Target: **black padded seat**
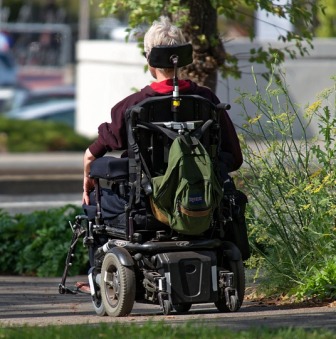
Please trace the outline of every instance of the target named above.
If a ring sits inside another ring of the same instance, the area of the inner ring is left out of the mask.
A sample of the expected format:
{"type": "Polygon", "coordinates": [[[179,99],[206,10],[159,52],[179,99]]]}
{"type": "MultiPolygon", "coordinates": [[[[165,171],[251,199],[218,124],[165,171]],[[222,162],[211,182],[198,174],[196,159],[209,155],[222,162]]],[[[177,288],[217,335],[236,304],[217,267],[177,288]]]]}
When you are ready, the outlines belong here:
{"type": "Polygon", "coordinates": [[[124,178],[128,177],[128,158],[120,158],[109,156],[99,158],[92,162],[90,169],[90,177],[95,178],[99,178],[109,180],[124,178]]]}

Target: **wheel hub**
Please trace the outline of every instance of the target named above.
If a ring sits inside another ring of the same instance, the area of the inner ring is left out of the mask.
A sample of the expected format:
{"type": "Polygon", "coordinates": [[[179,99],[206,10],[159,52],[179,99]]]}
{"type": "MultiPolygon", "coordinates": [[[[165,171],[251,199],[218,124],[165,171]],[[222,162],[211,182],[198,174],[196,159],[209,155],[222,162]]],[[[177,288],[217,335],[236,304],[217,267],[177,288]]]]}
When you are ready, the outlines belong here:
{"type": "Polygon", "coordinates": [[[115,268],[111,271],[113,272],[106,272],[105,278],[104,280],[107,286],[108,286],[107,293],[108,299],[112,301],[118,301],[119,299],[120,285],[120,279],[118,270],[116,270],[115,268]]]}

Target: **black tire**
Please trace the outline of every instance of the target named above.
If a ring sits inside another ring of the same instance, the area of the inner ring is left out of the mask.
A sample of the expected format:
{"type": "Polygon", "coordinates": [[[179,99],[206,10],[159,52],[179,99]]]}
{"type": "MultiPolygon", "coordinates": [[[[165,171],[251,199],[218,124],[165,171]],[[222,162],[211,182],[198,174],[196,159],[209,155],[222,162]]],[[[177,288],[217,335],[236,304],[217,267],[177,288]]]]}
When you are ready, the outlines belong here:
{"type": "MultiPolygon", "coordinates": [[[[107,314],[104,303],[102,302],[101,295],[100,297],[96,296],[98,297],[92,297],[92,303],[95,311],[97,315],[103,317],[103,316],[107,316],[107,314]]],[[[96,293],[100,295],[101,291],[99,291],[96,293]]]]}
{"type": "Polygon", "coordinates": [[[107,253],[104,258],[101,271],[102,278],[101,279],[101,294],[103,303],[106,311],[109,316],[118,317],[125,316],[131,313],[135,298],[136,285],[134,269],[133,267],[127,267],[122,265],[116,255],[112,253],[107,253]]]}
{"type": "Polygon", "coordinates": [[[245,272],[243,262],[242,260],[235,261],[231,260],[227,262],[224,268],[229,271],[234,273],[234,280],[233,285],[237,290],[237,300],[235,300],[230,296],[231,305],[235,305],[231,309],[227,306],[226,301],[225,295],[220,295],[219,300],[214,304],[220,312],[234,312],[239,310],[243,302],[245,294],[245,272]]]}
{"type": "Polygon", "coordinates": [[[192,305],[191,303],[184,303],[182,304],[177,304],[173,305],[173,308],[177,311],[175,312],[182,313],[187,313],[190,309],[192,305]]]}

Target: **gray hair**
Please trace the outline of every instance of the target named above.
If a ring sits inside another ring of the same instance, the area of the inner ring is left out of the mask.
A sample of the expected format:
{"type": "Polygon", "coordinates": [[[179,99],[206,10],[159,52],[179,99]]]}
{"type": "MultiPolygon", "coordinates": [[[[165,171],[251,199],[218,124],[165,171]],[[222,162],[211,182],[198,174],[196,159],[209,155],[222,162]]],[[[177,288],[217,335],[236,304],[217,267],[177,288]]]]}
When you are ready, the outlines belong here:
{"type": "Polygon", "coordinates": [[[152,25],[147,32],[144,37],[144,50],[147,56],[148,56],[152,48],[156,46],[165,45],[178,45],[183,44],[186,42],[181,30],[181,29],[171,23],[168,17],[161,16],[158,21],[154,21],[152,25]]]}

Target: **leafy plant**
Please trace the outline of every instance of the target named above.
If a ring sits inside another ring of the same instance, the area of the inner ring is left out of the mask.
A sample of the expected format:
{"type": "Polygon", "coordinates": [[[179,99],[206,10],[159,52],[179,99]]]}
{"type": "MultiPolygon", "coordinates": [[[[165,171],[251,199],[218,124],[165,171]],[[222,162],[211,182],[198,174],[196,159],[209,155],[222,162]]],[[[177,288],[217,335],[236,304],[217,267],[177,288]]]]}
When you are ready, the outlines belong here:
{"type": "Polygon", "coordinates": [[[305,272],[304,276],[302,277],[301,284],[295,289],[295,293],[296,297],[300,299],[311,298],[317,297],[323,299],[336,299],[336,256],[332,257],[332,255],[320,268],[313,266],[309,272],[305,272]]]}
{"type": "Polygon", "coordinates": [[[0,116],[0,133],[3,137],[6,136],[6,145],[0,145],[0,149],[7,147],[8,152],[35,152],[58,151],[84,151],[91,142],[89,138],[79,135],[70,127],[61,123],[33,120],[28,121],[8,119],[0,116]]]}
{"type": "Polygon", "coordinates": [[[335,37],[336,35],[336,28],[334,24],[334,20],[336,13],[335,3],[334,0],[324,0],[323,3],[324,7],[322,12],[318,14],[317,19],[319,23],[319,25],[316,30],[316,35],[319,37],[335,37]]]}
{"type": "MultiPolygon", "coordinates": [[[[336,193],[335,189],[336,177],[335,165],[336,161],[336,152],[335,135],[336,127],[335,104],[331,102],[335,89],[335,85],[319,94],[315,102],[306,107],[304,118],[300,114],[300,109],[291,100],[286,88],[278,78],[272,78],[264,91],[256,84],[256,93],[241,93],[240,102],[247,120],[243,128],[242,144],[246,167],[239,174],[250,197],[247,216],[250,232],[250,237],[254,250],[264,258],[265,274],[264,285],[271,292],[279,293],[293,291],[304,284],[306,273],[319,271],[330,272],[333,270],[326,270],[326,263],[335,258],[336,193]],[[306,132],[313,123],[319,126],[319,135],[315,138],[309,139],[306,132]],[[254,104],[255,114],[246,113],[246,100],[254,104]],[[301,137],[295,140],[294,129],[301,137]]],[[[325,294],[321,289],[321,295],[325,294]]]]}
{"type": "MultiPolygon", "coordinates": [[[[82,213],[80,208],[70,205],[65,206],[65,207],[43,211],[36,211],[30,214],[19,214],[12,216],[0,209],[0,227],[3,241],[0,244],[0,261],[1,273],[11,273],[33,275],[48,277],[49,276],[60,276],[63,272],[65,261],[71,238],[71,229],[68,222],[74,220],[75,216],[82,213]]],[[[76,256],[70,274],[86,273],[87,267],[87,250],[79,244],[77,247],[76,256]]]]}
{"type": "MultiPolygon", "coordinates": [[[[310,1],[305,2],[299,1],[289,2],[280,4],[270,1],[254,0],[256,1],[244,0],[235,1],[231,0],[190,0],[186,1],[176,0],[158,0],[154,2],[150,0],[142,0],[139,7],[139,1],[133,0],[124,1],[116,0],[95,0],[100,6],[104,15],[127,13],[130,29],[138,29],[149,24],[158,19],[160,15],[166,15],[172,18],[183,30],[188,41],[192,42],[194,53],[194,63],[186,69],[188,77],[197,82],[208,86],[215,90],[216,84],[215,80],[218,69],[224,77],[231,76],[240,78],[242,70],[238,67],[238,56],[226,52],[224,40],[218,28],[219,18],[238,23],[247,36],[253,41],[255,37],[253,21],[258,20],[253,13],[260,9],[269,15],[279,18],[286,19],[294,26],[294,30],[287,30],[270,23],[270,27],[276,27],[279,33],[278,40],[287,44],[280,48],[270,44],[268,48],[252,48],[248,57],[250,63],[264,64],[270,73],[274,64],[282,63],[286,57],[294,59],[299,55],[303,56],[309,54],[309,48],[312,48],[313,30],[317,13],[324,12],[324,8],[320,2],[310,1]],[[273,58],[276,53],[277,58],[273,58]]],[[[139,39],[142,45],[142,32],[140,32],[139,39]]]]}

